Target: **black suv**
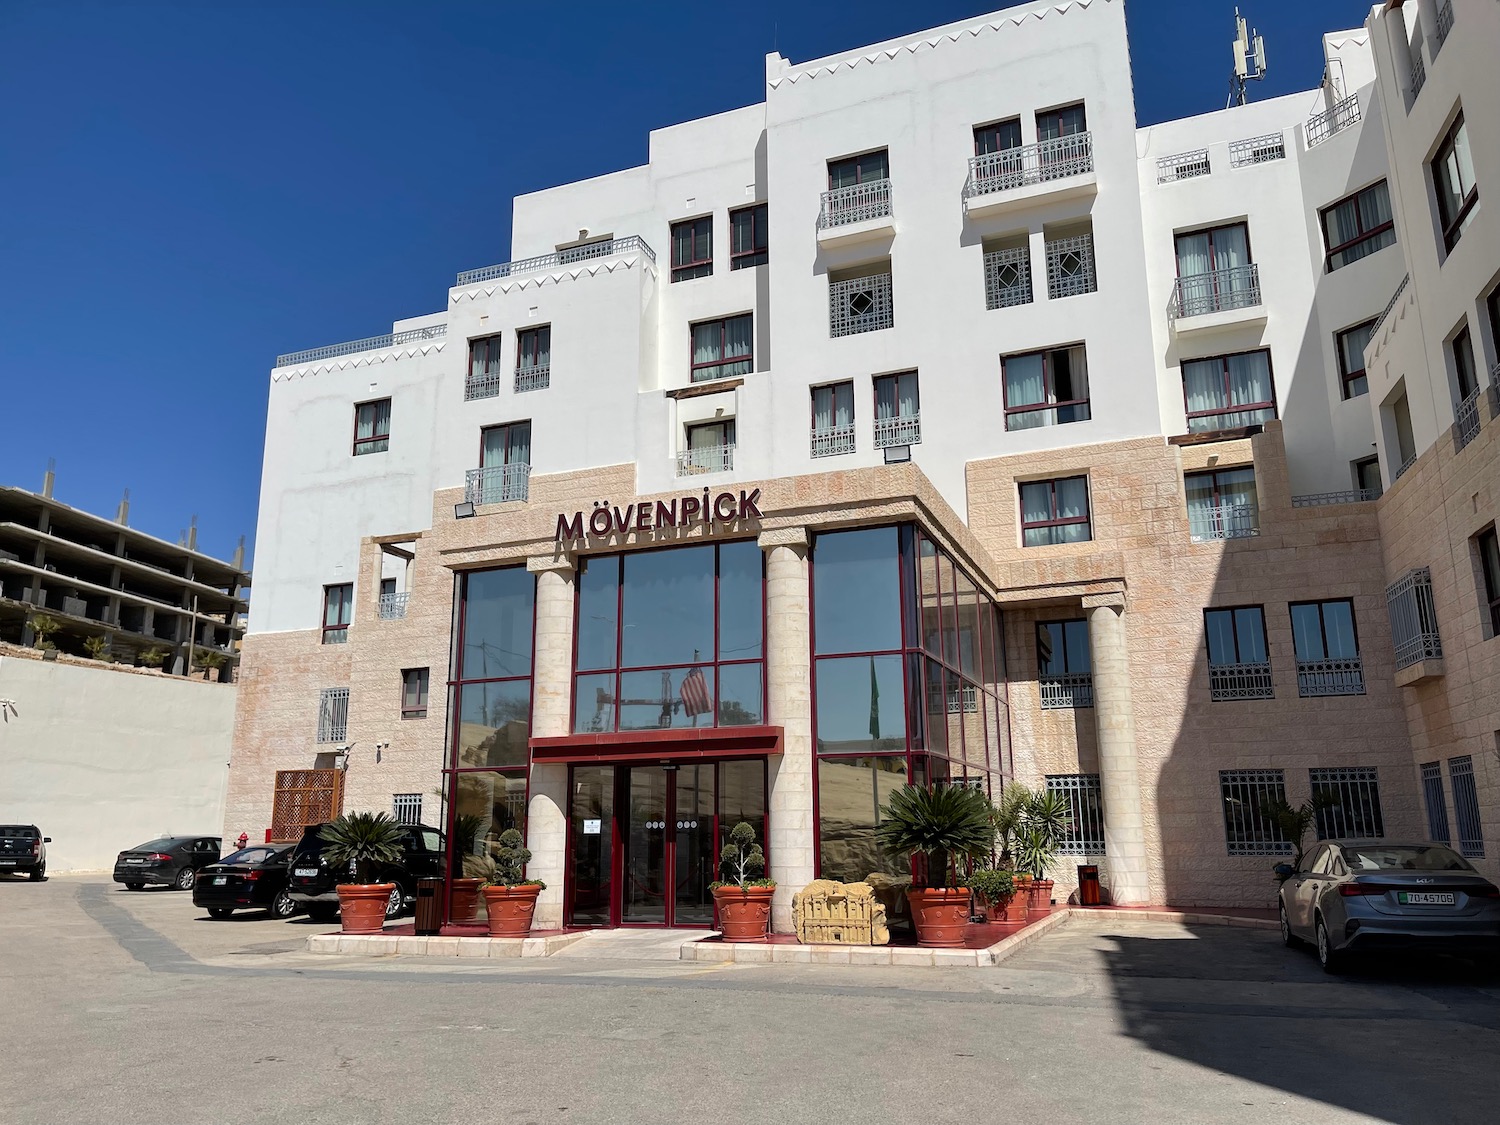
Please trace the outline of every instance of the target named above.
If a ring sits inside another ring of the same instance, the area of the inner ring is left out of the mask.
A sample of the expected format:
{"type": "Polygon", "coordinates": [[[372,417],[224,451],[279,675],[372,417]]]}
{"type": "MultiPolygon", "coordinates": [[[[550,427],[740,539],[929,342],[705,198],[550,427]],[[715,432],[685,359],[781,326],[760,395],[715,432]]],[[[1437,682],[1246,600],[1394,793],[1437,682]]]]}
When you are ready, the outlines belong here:
{"type": "MultiPolygon", "coordinates": [[[[322,856],[326,845],[320,834],[324,824],[305,826],[302,838],[294,849],[288,886],[292,900],[305,906],[311,919],[320,922],[336,921],[339,913],[337,885],[348,878],[346,870],[333,870],[322,856]]],[[[415,901],[416,881],[421,878],[442,877],[444,870],[444,836],[437,829],[422,825],[404,826],[403,858],[397,863],[379,867],[372,873],[375,881],[396,883],[386,907],[386,918],[394,918],[415,901]]]]}
{"type": "Polygon", "coordinates": [[[135,848],[119,852],[113,872],[113,881],[124,884],[128,890],[139,891],[147,884],[165,885],[180,890],[192,890],[197,870],[219,861],[221,853],[221,839],[217,837],[166,837],[151,840],[135,848]]]}
{"type": "Polygon", "coordinates": [[[32,881],[40,881],[46,878],[46,844],[51,842],[51,838],[42,836],[36,825],[0,825],[0,874],[28,872],[32,881]]]}

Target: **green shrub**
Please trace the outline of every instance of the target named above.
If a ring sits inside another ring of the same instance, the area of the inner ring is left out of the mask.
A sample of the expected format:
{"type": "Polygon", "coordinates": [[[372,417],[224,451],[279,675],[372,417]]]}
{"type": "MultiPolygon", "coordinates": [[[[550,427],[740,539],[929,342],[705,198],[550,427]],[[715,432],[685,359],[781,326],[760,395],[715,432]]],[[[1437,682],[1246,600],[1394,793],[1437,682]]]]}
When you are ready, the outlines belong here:
{"type": "Polygon", "coordinates": [[[473,864],[464,863],[466,876],[481,878],[483,885],[500,887],[533,886],[545,889],[545,883],[539,880],[525,878],[524,867],[533,855],[524,845],[524,838],[519,830],[512,828],[501,833],[495,855],[476,856],[473,864]]]}
{"type": "Polygon", "coordinates": [[[895,857],[920,852],[928,858],[928,883],[935,888],[947,887],[951,869],[956,875],[956,861],[988,856],[994,840],[993,809],[983,791],[966,786],[941,786],[930,789],[908,785],[892,793],[888,804],[880,810],[881,820],[876,829],[876,839],[883,851],[895,857]]]}
{"type": "Polygon", "coordinates": [[[977,894],[982,895],[992,906],[1003,903],[1014,895],[1015,887],[1012,871],[989,868],[979,868],[970,873],[960,881],[960,885],[965,885],[977,894]]]}
{"type": "Polygon", "coordinates": [[[347,867],[354,883],[369,883],[373,867],[397,863],[403,858],[406,834],[402,825],[387,813],[353,813],[343,815],[322,827],[320,837],[326,844],[323,855],[332,868],[347,867]]]}
{"type": "Polygon", "coordinates": [[[42,649],[56,648],[48,638],[62,629],[62,623],[49,615],[37,613],[32,615],[28,623],[35,636],[35,647],[42,649]]]}
{"type": "Polygon", "coordinates": [[[756,840],[756,833],[749,823],[741,821],[732,829],[729,839],[720,853],[720,864],[722,879],[711,883],[711,890],[726,887],[773,887],[777,884],[773,879],[756,876],[765,871],[765,859],[761,845],[756,840]]]}
{"type": "Polygon", "coordinates": [[[150,668],[156,668],[161,667],[169,651],[160,647],[152,647],[140,652],[140,661],[143,666],[150,668]]]}
{"type": "Polygon", "coordinates": [[[110,647],[110,639],[105,636],[91,636],[84,640],[83,645],[90,658],[97,660],[106,660],[110,647]]]}

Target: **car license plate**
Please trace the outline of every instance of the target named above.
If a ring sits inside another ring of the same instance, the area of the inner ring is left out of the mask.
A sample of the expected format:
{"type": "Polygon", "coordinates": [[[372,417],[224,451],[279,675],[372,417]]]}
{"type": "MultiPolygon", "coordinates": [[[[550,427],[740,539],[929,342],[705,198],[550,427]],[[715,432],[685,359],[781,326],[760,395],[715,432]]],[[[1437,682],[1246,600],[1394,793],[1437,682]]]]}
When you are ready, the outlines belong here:
{"type": "Polygon", "coordinates": [[[141,864],[145,862],[145,860],[140,858],[128,858],[125,862],[129,864],[141,864]]]}
{"type": "Polygon", "coordinates": [[[227,876],[213,876],[212,885],[219,886],[225,885],[227,882],[227,876]]]}
{"type": "Polygon", "coordinates": [[[14,866],[17,861],[13,859],[0,859],[0,865],[9,866],[14,866]]]}
{"type": "Polygon", "coordinates": [[[294,875],[298,877],[316,877],[318,874],[318,868],[295,868],[294,875]]]}
{"type": "Polygon", "coordinates": [[[1400,892],[1397,897],[1400,904],[1407,905],[1455,905],[1455,895],[1450,892],[1446,893],[1434,892],[1400,892]]]}

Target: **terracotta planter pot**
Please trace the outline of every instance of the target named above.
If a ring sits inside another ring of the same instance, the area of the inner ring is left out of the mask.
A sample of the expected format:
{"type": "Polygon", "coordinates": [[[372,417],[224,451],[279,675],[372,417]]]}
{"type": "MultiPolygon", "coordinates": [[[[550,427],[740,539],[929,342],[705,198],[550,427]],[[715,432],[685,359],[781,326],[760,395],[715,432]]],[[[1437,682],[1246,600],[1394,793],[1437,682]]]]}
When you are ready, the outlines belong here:
{"type": "Polygon", "coordinates": [[[374,884],[342,884],[337,886],[342,926],[342,932],[346,934],[369,934],[382,932],[388,903],[396,884],[390,883],[374,884]]]}
{"type": "Polygon", "coordinates": [[[1016,897],[1014,893],[992,900],[989,896],[976,894],[976,902],[982,907],[987,921],[993,923],[1009,921],[1008,915],[1012,904],[1016,897]]]}
{"type": "Polygon", "coordinates": [[[747,887],[727,886],[714,889],[713,894],[718,914],[719,927],[725,941],[754,942],[766,940],[769,923],[774,887],[747,887]]]}
{"type": "Polygon", "coordinates": [[[1006,905],[1003,921],[1010,923],[1025,923],[1029,917],[1029,894],[1024,888],[1018,887],[1016,891],[1006,905]]]}
{"type": "Polygon", "coordinates": [[[1051,899],[1054,881],[1049,879],[1034,879],[1028,887],[1029,901],[1029,910],[1034,913],[1046,913],[1050,911],[1051,899]]]}
{"type": "Polygon", "coordinates": [[[914,888],[907,892],[919,946],[946,948],[962,947],[970,909],[970,893],[967,888],[914,888]]]}
{"type": "Polygon", "coordinates": [[[477,922],[479,897],[481,880],[477,878],[457,878],[452,881],[452,896],[451,900],[452,922],[459,924],[477,922]]]}
{"type": "Polygon", "coordinates": [[[487,908],[489,933],[491,937],[524,937],[530,930],[537,900],[542,889],[538,884],[510,886],[484,886],[483,893],[487,908]]]}

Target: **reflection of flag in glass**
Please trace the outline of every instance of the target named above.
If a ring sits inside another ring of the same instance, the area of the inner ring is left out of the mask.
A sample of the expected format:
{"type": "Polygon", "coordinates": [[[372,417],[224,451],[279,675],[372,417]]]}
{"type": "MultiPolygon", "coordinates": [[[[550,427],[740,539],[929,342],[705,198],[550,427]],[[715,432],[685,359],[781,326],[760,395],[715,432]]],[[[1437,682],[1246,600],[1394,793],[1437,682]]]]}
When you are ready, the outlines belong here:
{"type": "Polygon", "coordinates": [[[685,714],[692,717],[712,712],[712,705],[703,671],[695,667],[684,677],[679,692],[685,714]]]}
{"type": "Polygon", "coordinates": [[[869,732],[871,739],[880,740],[879,701],[879,690],[873,657],[870,657],[870,701],[869,732]]]}

